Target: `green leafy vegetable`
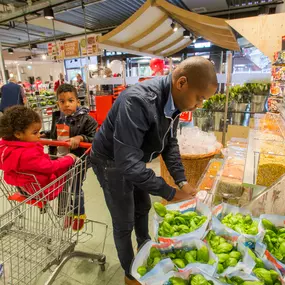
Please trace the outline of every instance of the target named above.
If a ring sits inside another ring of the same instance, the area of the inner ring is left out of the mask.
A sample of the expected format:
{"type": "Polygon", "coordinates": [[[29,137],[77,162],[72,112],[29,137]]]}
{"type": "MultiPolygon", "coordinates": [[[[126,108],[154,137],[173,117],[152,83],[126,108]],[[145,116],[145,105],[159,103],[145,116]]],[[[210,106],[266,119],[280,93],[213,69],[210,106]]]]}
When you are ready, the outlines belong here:
{"type": "Polygon", "coordinates": [[[165,206],[160,203],[156,202],[154,204],[154,208],[156,212],[159,216],[163,217],[167,214],[167,210],[165,206]]]}
{"type": "Polygon", "coordinates": [[[267,250],[276,258],[282,262],[285,263],[285,228],[278,228],[270,221],[266,219],[262,219],[262,224],[265,229],[265,235],[263,241],[263,243],[267,246],[267,250]]]}
{"type": "Polygon", "coordinates": [[[181,212],[177,211],[173,211],[167,210],[165,206],[160,203],[156,202],[154,206],[156,213],[161,217],[165,219],[160,223],[158,233],[159,237],[174,237],[189,233],[194,231],[203,225],[208,218],[205,216],[199,216],[196,212],[190,211],[182,214],[181,212]]]}
{"type": "Polygon", "coordinates": [[[257,235],[258,233],[258,223],[257,221],[253,221],[251,217],[248,215],[243,215],[240,213],[235,214],[229,213],[231,214],[226,215],[221,221],[224,225],[232,229],[241,234],[257,235]]]}

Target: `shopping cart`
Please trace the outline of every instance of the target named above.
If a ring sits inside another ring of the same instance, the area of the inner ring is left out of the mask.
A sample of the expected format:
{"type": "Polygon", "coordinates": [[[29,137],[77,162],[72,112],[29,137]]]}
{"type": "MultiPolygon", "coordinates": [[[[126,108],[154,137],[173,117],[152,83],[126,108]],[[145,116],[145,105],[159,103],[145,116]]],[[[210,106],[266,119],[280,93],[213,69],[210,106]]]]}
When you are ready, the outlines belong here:
{"type": "MultiPolygon", "coordinates": [[[[43,272],[47,271],[52,266],[57,266],[51,274],[45,284],[48,285],[52,284],[65,263],[70,259],[76,257],[85,258],[98,261],[102,271],[105,270],[106,257],[103,253],[107,234],[107,224],[89,220],[85,221],[83,230],[79,231],[74,231],[70,225],[74,211],[73,203],[76,187],[81,187],[86,175],[88,160],[87,153],[77,161],[75,165],[57,179],[43,188],[41,188],[35,176],[22,173],[18,175],[24,175],[32,181],[23,187],[17,187],[6,184],[3,178],[3,173],[1,174],[0,189],[0,285],[9,285],[36,284],[36,278],[43,272]],[[103,225],[105,229],[104,239],[102,243],[102,253],[88,253],[74,250],[76,245],[87,238],[93,236],[95,223],[103,225]],[[58,197],[52,200],[50,198],[51,193],[59,193],[58,197]],[[34,194],[26,195],[27,191],[34,194]]],[[[66,142],[57,142],[44,140],[42,144],[68,146],[66,142]]],[[[81,144],[80,147],[90,147],[90,144],[81,144]]]]}

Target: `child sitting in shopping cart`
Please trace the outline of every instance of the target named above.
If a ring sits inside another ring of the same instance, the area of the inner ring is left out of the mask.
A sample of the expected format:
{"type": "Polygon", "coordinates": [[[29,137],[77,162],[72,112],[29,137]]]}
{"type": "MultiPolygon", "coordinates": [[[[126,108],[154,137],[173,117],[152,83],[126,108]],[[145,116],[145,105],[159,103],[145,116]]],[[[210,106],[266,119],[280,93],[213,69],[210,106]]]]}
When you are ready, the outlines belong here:
{"type": "MultiPolygon", "coordinates": [[[[49,155],[45,154],[43,146],[39,143],[40,137],[40,131],[42,127],[41,118],[36,112],[29,108],[17,105],[7,109],[4,113],[0,120],[0,136],[3,140],[0,140],[0,168],[4,173],[4,179],[7,184],[17,186],[20,192],[26,196],[32,195],[62,175],[74,164],[76,157],[74,154],[69,154],[56,160],[51,160],[49,155]]],[[[58,197],[64,187],[47,187],[39,196],[40,199],[52,200],[58,197]]]]}
{"type": "MultiPolygon", "coordinates": [[[[70,148],[49,146],[49,153],[52,155],[62,156],[71,153],[79,157],[80,157],[84,154],[86,150],[78,146],[82,142],[92,143],[94,137],[98,126],[97,122],[89,115],[89,110],[85,107],[81,106],[77,91],[75,87],[69,84],[61,84],[57,90],[57,103],[60,110],[53,113],[51,131],[43,133],[42,137],[45,137],[61,141],[66,141],[70,142],[70,148]]],[[[73,229],[81,229],[83,226],[86,218],[84,204],[84,197],[82,189],[82,179],[76,179],[76,191],[75,200],[78,205],[74,210],[74,218],[73,229]]],[[[85,176],[85,173],[79,173],[79,175],[85,176]]]]}

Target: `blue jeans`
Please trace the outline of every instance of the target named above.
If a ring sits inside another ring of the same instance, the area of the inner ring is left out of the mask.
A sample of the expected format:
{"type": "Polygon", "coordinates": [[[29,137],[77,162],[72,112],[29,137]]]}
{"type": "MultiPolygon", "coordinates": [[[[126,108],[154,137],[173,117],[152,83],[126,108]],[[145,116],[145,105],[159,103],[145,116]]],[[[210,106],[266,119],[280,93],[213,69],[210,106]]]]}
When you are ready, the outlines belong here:
{"type": "Polygon", "coordinates": [[[132,278],[130,274],[130,269],[134,256],[131,235],[134,228],[135,231],[138,247],[139,248],[148,240],[150,239],[148,227],[148,216],[151,206],[151,202],[150,197],[146,189],[139,189],[130,182],[126,180],[115,166],[113,161],[101,159],[96,156],[91,157],[92,167],[104,192],[105,200],[112,218],[114,240],[121,265],[124,270],[127,277],[132,278]]]}

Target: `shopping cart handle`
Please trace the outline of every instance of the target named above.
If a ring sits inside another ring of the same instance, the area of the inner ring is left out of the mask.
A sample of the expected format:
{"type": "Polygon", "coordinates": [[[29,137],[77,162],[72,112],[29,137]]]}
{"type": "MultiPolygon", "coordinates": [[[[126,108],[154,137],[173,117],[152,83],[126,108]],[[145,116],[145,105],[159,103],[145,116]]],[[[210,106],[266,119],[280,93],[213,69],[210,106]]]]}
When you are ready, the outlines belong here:
{"type": "MultiPolygon", "coordinates": [[[[43,145],[53,146],[57,146],[70,147],[70,142],[60,141],[44,139],[40,139],[40,143],[43,145]]],[[[81,142],[79,145],[80,148],[84,148],[88,149],[91,148],[92,144],[90,143],[81,142]]]]}

